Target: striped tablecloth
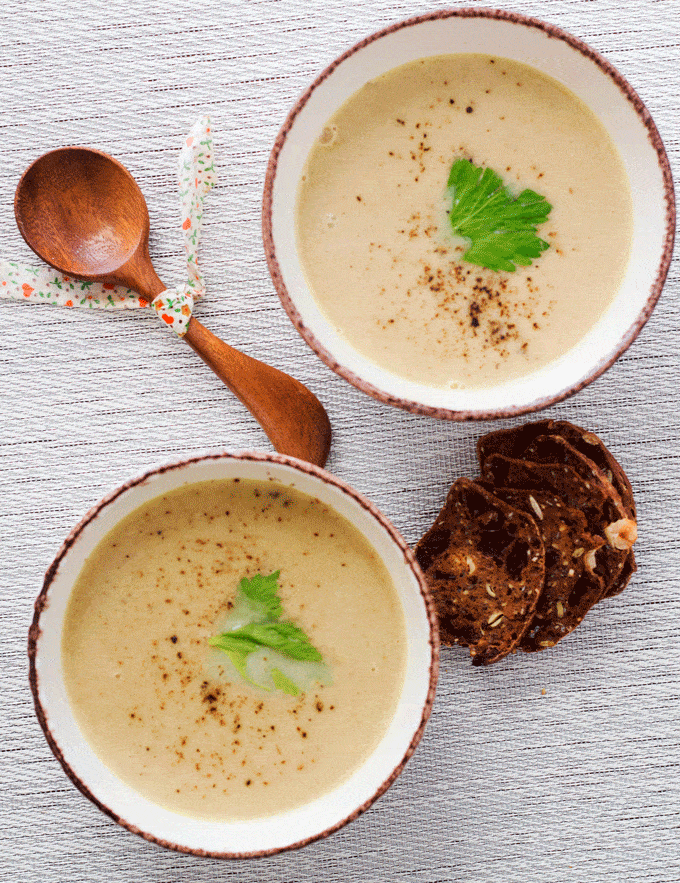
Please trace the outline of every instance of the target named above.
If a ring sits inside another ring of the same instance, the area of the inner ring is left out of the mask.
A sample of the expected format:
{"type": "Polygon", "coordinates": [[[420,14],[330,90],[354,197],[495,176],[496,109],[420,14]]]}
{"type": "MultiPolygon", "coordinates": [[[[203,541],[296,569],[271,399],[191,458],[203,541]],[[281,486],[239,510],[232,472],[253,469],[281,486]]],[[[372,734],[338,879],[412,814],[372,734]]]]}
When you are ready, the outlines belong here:
{"type": "MultiPolygon", "coordinates": [[[[0,529],[4,550],[0,579],[0,876],[4,883],[171,883],[257,883],[440,883],[447,880],[469,883],[668,883],[680,880],[680,544],[678,537],[680,398],[678,265],[674,262],[661,302],[637,341],[604,377],[548,413],[589,427],[603,437],[631,477],[640,512],[639,571],[625,594],[597,607],[575,634],[550,653],[514,657],[487,670],[472,670],[464,651],[445,651],[433,716],[421,747],[397,783],[366,815],[334,836],[299,852],[257,861],[228,863],[168,853],[119,828],[74,790],[50,752],[34,716],[27,678],[26,635],[41,577],[68,531],[107,490],[158,463],[211,448],[269,448],[263,432],[194,354],[143,311],[108,314],[0,302],[0,529]]],[[[260,238],[260,201],[268,152],[290,105],[319,71],[342,51],[380,26],[448,5],[434,0],[215,0],[193,5],[177,0],[6,0],[0,7],[0,132],[0,257],[33,261],[15,228],[11,201],[21,171],[40,153],[65,144],[84,143],[116,155],[136,175],[151,208],[151,252],[161,279],[181,282],[183,262],[175,182],[175,154],[188,127],[204,112],[212,117],[221,178],[207,205],[202,254],[209,294],[197,310],[202,321],[225,340],[301,378],[326,404],[335,432],[329,468],[375,501],[412,543],[430,524],[454,475],[474,473],[474,439],[489,425],[458,425],[410,415],[370,400],[330,372],[304,344],[281,309],[267,271],[260,238]]],[[[584,39],[608,58],[633,84],[653,114],[674,165],[680,156],[680,4],[675,0],[513,0],[513,10],[546,19],[584,39]]]]}

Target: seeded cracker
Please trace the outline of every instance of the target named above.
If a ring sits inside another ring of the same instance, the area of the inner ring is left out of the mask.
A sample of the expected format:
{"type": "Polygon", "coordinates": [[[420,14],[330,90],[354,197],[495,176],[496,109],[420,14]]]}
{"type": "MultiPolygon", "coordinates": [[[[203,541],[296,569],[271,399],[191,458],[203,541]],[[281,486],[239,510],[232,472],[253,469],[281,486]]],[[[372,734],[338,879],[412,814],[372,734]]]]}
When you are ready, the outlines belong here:
{"type": "Polygon", "coordinates": [[[631,517],[615,487],[604,472],[590,459],[577,450],[563,438],[556,436],[540,436],[531,443],[524,455],[527,459],[536,461],[568,464],[578,473],[586,484],[591,486],[598,485],[610,497],[611,503],[604,513],[608,519],[598,524],[598,531],[605,537],[606,545],[598,556],[600,568],[605,570],[608,577],[604,596],[616,594],[624,588],[632,574],[633,570],[626,574],[627,565],[631,564],[635,567],[632,546],[637,538],[637,524],[635,518],[631,517]]]}
{"type": "Polygon", "coordinates": [[[469,647],[475,665],[485,665],[497,661],[516,649],[532,619],[544,581],[545,573],[543,545],[535,521],[517,508],[504,503],[475,482],[460,477],[452,486],[444,506],[432,527],[416,546],[415,554],[428,580],[436,604],[442,641],[469,647]]]}
{"type": "MultiPolygon", "coordinates": [[[[594,481],[586,481],[569,465],[561,463],[544,463],[514,459],[499,455],[492,455],[485,461],[483,476],[496,487],[510,487],[540,491],[548,488],[569,506],[583,512],[590,532],[606,539],[606,530],[601,527],[618,523],[620,500],[612,488],[594,481]]],[[[589,609],[606,595],[609,588],[621,578],[628,550],[618,549],[606,541],[600,548],[591,552],[586,560],[588,569],[579,582],[577,593],[572,592],[569,615],[574,621],[572,628],[567,629],[556,618],[537,634],[533,635],[542,648],[551,646],[579,624],[589,609]]]]}
{"type": "MultiPolygon", "coordinates": [[[[611,483],[620,497],[626,518],[636,522],[636,509],[631,484],[622,467],[597,435],[567,421],[542,420],[509,429],[495,431],[480,438],[477,444],[477,452],[481,468],[489,456],[496,453],[515,458],[523,458],[529,446],[540,436],[548,435],[560,437],[599,468],[604,478],[611,483]]],[[[630,548],[618,577],[613,579],[606,593],[606,597],[611,597],[623,591],[637,567],[633,550],[630,548]]]]}
{"type": "MultiPolygon", "coordinates": [[[[483,470],[483,478],[490,482],[494,488],[516,488],[540,491],[547,490],[560,497],[567,506],[581,511],[585,516],[590,532],[596,535],[604,536],[603,526],[617,522],[619,512],[605,488],[593,482],[585,482],[571,466],[566,464],[546,463],[509,458],[502,455],[492,455],[486,460],[483,470]]],[[[608,569],[606,586],[610,585],[620,572],[625,555],[607,545],[602,545],[603,555],[596,554],[600,571],[605,565],[608,569]],[[613,552],[612,556],[604,556],[609,551],[613,552]]]]}
{"type": "Polygon", "coordinates": [[[604,578],[594,573],[595,553],[606,541],[589,533],[585,516],[579,511],[565,505],[559,497],[546,491],[497,488],[493,493],[509,504],[520,508],[535,519],[545,548],[545,583],[532,621],[519,646],[526,652],[538,651],[552,645],[574,629],[580,623],[590,607],[589,599],[604,592],[604,578]]]}
{"type": "Polygon", "coordinates": [[[523,456],[527,448],[537,437],[545,435],[560,436],[573,447],[596,464],[611,482],[619,494],[629,517],[636,519],[636,509],[631,485],[622,467],[597,435],[567,421],[543,420],[489,433],[478,440],[477,451],[481,468],[488,455],[496,453],[517,458],[523,456]]]}

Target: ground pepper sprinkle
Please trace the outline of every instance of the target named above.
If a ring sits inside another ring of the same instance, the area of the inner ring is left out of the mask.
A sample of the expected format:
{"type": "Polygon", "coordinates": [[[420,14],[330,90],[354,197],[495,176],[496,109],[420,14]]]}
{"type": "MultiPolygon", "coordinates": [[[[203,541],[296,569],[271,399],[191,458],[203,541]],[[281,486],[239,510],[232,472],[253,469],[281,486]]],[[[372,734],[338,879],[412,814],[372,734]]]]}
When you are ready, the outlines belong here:
{"type": "MultiPolygon", "coordinates": [[[[372,80],[331,117],[339,135],[329,151],[315,146],[310,153],[298,201],[299,254],[312,291],[329,320],[361,354],[384,369],[413,382],[440,388],[475,388],[523,376],[546,365],[582,338],[609,300],[602,284],[616,286],[615,274],[599,260],[585,272],[579,255],[593,249],[593,237],[583,234],[582,217],[585,193],[583,162],[545,145],[582,138],[585,154],[588,150],[579,115],[572,136],[562,132],[560,121],[570,116],[569,100],[540,73],[514,63],[481,55],[450,55],[409,63],[372,80]],[[556,209],[536,232],[551,246],[528,267],[518,266],[515,272],[492,272],[462,260],[470,242],[454,236],[447,214],[452,202],[445,186],[453,163],[462,158],[496,172],[513,193],[535,188],[556,209]],[[576,290],[581,301],[578,310],[573,306],[576,290]],[[554,99],[546,110],[546,93],[554,99]]],[[[622,192],[608,162],[596,184],[609,176],[608,192],[615,203],[622,192]]],[[[625,235],[617,229],[608,237],[621,239],[624,249],[609,249],[625,265],[625,235]]],[[[599,217],[599,205],[593,205],[592,217],[599,217]]]]}

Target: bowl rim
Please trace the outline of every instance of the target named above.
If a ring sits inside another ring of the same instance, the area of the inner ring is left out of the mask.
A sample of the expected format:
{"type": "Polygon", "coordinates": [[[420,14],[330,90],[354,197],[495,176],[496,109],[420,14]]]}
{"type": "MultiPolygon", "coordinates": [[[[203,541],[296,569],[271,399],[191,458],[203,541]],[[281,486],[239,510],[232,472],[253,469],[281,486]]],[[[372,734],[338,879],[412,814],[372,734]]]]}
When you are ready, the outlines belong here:
{"type": "Polygon", "coordinates": [[[382,796],[401,773],[420,741],[431,713],[438,679],[440,647],[438,624],[434,601],[422,571],[410,547],[391,521],[366,497],[341,479],[317,466],[287,455],[249,451],[224,451],[193,456],[161,465],[127,481],[106,495],[90,509],[69,533],[45,574],[42,587],[34,605],[34,614],[28,635],[29,679],[36,715],[50,748],[66,774],[79,791],[115,822],[124,828],[148,841],[176,852],[219,859],[241,859],[263,857],[298,849],[311,843],[326,838],[360,816],[382,796]],[[198,463],[223,459],[251,462],[271,463],[290,467],[333,486],[359,504],[383,529],[403,556],[404,562],[416,580],[424,606],[429,630],[428,640],[430,653],[428,688],[419,723],[403,756],[373,795],[344,818],[318,833],[283,846],[244,852],[219,852],[192,847],[162,839],[129,822],[109,807],[99,798],[71,767],[52,731],[40,698],[40,683],[37,668],[38,646],[42,634],[41,615],[49,603],[49,591],[62,561],[83,531],[103,510],[126,492],[160,475],[198,463]]]}
{"type": "Polygon", "coordinates": [[[362,391],[381,402],[401,408],[409,412],[441,419],[464,421],[508,418],[537,412],[561,401],[578,392],[602,375],[632,344],[650,317],[660,296],[669,270],[674,248],[676,213],[675,193],[670,163],[660,135],[651,115],[635,90],[609,61],[583,41],[557,26],[534,17],[500,9],[467,7],[456,9],[440,10],[399,21],[368,36],[350,47],[322,71],[300,97],[289,112],[272,147],[266,171],[262,203],[262,232],[265,255],[272,281],[283,306],[293,324],[305,341],[321,360],[337,374],[362,391]],[[538,398],[528,404],[488,409],[471,409],[459,410],[426,404],[390,394],[341,364],[306,325],[285,285],[276,253],[272,219],[274,187],[280,153],[297,117],[315,90],[347,59],[373,42],[402,29],[427,22],[452,18],[468,19],[475,18],[499,20],[540,30],[550,37],[560,39],[591,61],[613,80],[625,99],[630,103],[647,130],[647,135],[656,154],[663,181],[666,228],[660,263],[648,297],[638,316],[613,350],[592,367],[585,375],[565,389],[538,398]]]}

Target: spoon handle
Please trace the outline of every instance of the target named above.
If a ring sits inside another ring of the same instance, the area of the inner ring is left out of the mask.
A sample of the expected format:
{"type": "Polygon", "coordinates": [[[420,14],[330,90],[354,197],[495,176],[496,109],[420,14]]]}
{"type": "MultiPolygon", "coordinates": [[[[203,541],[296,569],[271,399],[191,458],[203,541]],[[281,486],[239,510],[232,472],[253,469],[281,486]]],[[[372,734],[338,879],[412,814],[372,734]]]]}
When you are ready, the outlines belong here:
{"type": "MultiPolygon", "coordinates": [[[[281,371],[242,353],[222,341],[192,316],[183,338],[245,406],[260,424],[277,451],[323,467],[328,456],[331,442],[331,428],[328,416],[320,402],[303,384],[281,371]]],[[[148,246],[145,242],[143,247],[117,275],[116,282],[122,282],[137,291],[149,303],[166,288],[153,269],[148,252],[148,246]]]]}
{"type": "Polygon", "coordinates": [[[239,399],[260,424],[277,451],[321,466],[325,464],[331,444],[331,426],[327,415],[318,399],[300,382],[283,372],[244,354],[225,343],[192,317],[183,338],[239,399]]]}

